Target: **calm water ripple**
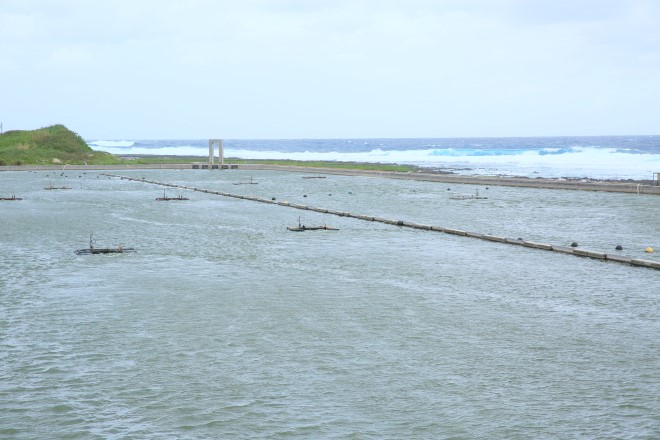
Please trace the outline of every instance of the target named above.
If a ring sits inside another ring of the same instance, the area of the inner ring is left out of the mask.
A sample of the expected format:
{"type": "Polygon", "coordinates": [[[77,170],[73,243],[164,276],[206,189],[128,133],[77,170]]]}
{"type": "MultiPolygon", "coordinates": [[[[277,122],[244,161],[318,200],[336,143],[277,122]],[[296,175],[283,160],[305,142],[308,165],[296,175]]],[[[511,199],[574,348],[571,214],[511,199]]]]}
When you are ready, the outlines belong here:
{"type": "MultiPolygon", "coordinates": [[[[198,193],[186,193],[189,202],[158,203],[163,188],[102,177],[95,173],[68,176],[7,172],[0,175],[1,192],[26,198],[2,205],[0,241],[0,438],[159,438],[636,438],[660,438],[660,328],[657,271],[429,232],[420,231],[198,193]],[[92,231],[99,247],[123,245],[137,247],[136,254],[78,256],[72,251],[85,247],[92,231]],[[339,231],[292,233],[285,229],[299,220],[305,223],[338,226],[339,231]],[[51,179],[74,187],[67,191],[43,191],[51,179]]],[[[480,188],[489,198],[482,201],[449,201],[448,194],[474,192],[473,187],[349,177],[302,180],[300,175],[274,172],[139,171],[129,175],[336,209],[557,244],[576,242],[589,249],[609,252],[622,243],[625,255],[657,260],[657,254],[643,254],[646,246],[660,247],[657,197],[510,188],[480,188]],[[260,184],[232,186],[251,177],[260,184]]]]}

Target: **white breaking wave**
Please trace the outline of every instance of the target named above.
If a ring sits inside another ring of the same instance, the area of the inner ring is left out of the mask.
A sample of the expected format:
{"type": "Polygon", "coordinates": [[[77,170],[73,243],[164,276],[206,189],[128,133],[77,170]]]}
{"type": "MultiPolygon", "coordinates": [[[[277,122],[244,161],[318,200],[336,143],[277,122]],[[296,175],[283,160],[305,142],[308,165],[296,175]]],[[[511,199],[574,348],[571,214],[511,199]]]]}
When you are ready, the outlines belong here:
{"type": "Polygon", "coordinates": [[[135,141],[119,140],[97,140],[93,141],[88,141],[88,145],[91,147],[105,147],[101,148],[97,148],[97,150],[106,151],[105,148],[130,147],[134,145],[135,141]]]}
{"type": "Polygon", "coordinates": [[[539,150],[529,150],[519,154],[501,155],[484,155],[460,154],[460,150],[454,150],[453,155],[437,155],[435,150],[405,150],[385,151],[378,149],[367,152],[330,152],[326,153],[314,152],[289,153],[272,151],[226,150],[224,156],[251,159],[329,160],[344,161],[406,164],[437,168],[469,168],[463,171],[467,174],[477,171],[481,174],[500,174],[524,176],[612,178],[617,179],[651,179],[654,172],[660,171],[660,155],[623,153],[615,149],[597,148],[575,148],[572,152],[560,154],[541,154],[539,150]]]}
{"type": "MultiPolygon", "coordinates": [[[[252,150],[225,148],[224,156],[245,159],[266,159],[283,160],[364,162],[405,164],[450,170],[466,174],[506,175],[536,177],[584,177],[606,179],[651,179],[654,172],[660,172],[660,154],[632,154],[624,150],[609,148],[574,147],[567,149],[521,150],[483,150],[441,149],[435,148],[411,150],[389,150],[375,149],[364,152],[291,152],[252,150]]],[[[135,141],[94,141],[89,143],[92,148],[118,155],[132,154],[137,155],[208,156],[208,147],[186,145],[162,147],[151,147],[133,146],[135,141]]]]}

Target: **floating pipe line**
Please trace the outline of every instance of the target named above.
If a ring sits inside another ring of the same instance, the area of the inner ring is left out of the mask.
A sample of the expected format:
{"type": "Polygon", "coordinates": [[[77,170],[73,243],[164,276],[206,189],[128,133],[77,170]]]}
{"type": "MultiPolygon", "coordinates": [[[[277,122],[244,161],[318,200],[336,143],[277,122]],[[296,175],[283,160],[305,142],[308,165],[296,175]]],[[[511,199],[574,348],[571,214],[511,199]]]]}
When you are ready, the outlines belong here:
{"type": "Polygon", "coordinates": [[[581,249],[565,246],[560,246],[519,239],[515,239],[437,226],[421,224],[408,221],[386,219],[373,216],[356,214],[348,212],[332,210],[325,208],[297,204],[254,196],[240,195],[225,192],[155,181],[142,178],[135,178],[112,174],[102,173],[102,175],[126,180],[165,186],[233,198],[312,211],[344,217],[349,217],[369,221],[422,230],[441,232],[449,234],[474,238],[500,243],[516,245],[535,249],[558,252],[565,254],[607,261],[660,270],[660,261],[645,260],[621,255],[581,249]]]}

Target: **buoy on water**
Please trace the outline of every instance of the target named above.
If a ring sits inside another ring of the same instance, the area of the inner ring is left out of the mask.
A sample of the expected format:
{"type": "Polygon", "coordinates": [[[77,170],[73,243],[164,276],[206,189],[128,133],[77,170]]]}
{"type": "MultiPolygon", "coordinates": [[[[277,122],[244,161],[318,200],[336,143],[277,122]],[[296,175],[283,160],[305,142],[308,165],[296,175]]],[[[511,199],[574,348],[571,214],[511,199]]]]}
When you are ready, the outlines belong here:
{"type": "Polygon", "coordinates": [[[653,253],[654,251],[653,247],[649,247],[651,246],[645,248],[645,253],[653,253]]]}
{"type": "Polygon", "coordinates": [[[573,247],[578,247],[578,243],[576,242],[572,242],[570,246],[573,247]]]}
{"type": "Polygon", "coordinates": [[[619,250],[623,250],[623,246],[621,245],[617,245],[615,248],[615,249],[621,251],[619,250]]]}

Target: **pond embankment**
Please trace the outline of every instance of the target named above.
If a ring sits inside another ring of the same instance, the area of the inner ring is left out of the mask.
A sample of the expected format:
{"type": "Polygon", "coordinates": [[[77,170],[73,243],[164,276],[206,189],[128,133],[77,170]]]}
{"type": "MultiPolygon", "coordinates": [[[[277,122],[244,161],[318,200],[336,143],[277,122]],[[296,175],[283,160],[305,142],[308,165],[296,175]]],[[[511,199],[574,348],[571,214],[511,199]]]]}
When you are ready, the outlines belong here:
{"type": "Polygon", "coordinates": [[[592,191],[618,192],[640,194],[653,194],[660,195],[660,187],[650,180],[646,181],[626,181],[583,179],[561,179],[496,176],[462,175],[445,173],[419,172],[397,172],[370,170],[335,169],[325,168],[305,167],[274,165],[248,164],[250,165],[239,165],[239,169],[264,170],[272,170],[320,174],[328,174],[375,177],[460,184],[472,184],[488,186],[503,186],[592,191]]]}
{"type": "MultiPolygon", "coordinates": [[[[571,190],[595,191],[660,195],[660,187],[657,181],[647,180],[633,181],[629,180],[565,179],[543,178],[534,178],[503,176],[460,175],[451,173],[419,172],[402,172],[356,169],[294,166],[263,164],[231,164],[231,170],[265,170],[314,174],[359,176],[460,184],[470,184],[488,186],[504,186],[571,190]]],[[[29,171],[66,170],[145,170],[168,169],[200,169],[200,171],[209,171],[202,168],[205,164],[183,163],[185,164],[146,164],[114,165],[82,165],[48,166],[0,166],[0,171],[29,171]]],[[[225,169],[230,167],[224,164],[225,169]]]]}

